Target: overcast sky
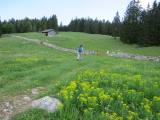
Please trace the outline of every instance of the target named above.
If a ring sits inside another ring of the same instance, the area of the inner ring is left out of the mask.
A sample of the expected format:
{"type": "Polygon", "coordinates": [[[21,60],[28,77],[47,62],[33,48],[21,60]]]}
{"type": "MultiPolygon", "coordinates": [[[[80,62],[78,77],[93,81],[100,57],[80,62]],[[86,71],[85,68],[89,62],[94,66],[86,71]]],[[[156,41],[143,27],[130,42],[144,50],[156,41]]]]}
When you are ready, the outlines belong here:
{"type": "MultiPolygon", "coordinates": [[[[33,18],[40,18],[44,16],[48,17],[52,15],[52,14],[56,14],[58,19],[59,24],[61,22],[66,25],[70,22],[71,19],[84,17],[85,18],[90,17],[94,19],[96,18],[100,20],[104,19],[112,21],[114,16],[115,16],[116,11],[119,11],[121,17],[123,17],[126,10],[128,3],[132,0],[0,0],[0,14],[1,20],[7,20],[10,18],[21,19],[26,17],[33,18]]],[[[152,6],[152,4],[154,0],[140,0],[143,7],[146,7],[149,2],[152,6]]],[[[160,0],[156,0],[159,1],[160,1],[160,0]]]]}

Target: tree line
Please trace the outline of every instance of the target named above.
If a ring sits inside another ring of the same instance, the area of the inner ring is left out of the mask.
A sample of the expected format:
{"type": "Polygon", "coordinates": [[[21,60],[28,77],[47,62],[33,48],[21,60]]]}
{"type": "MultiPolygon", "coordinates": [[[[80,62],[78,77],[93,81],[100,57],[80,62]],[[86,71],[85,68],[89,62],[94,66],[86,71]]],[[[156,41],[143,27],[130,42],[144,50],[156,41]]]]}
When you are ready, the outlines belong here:
{"type": "Polygon", "coordinates": [[[2,21],[0,21],[0,35],[2,34],[17,33],[32,32],[43,31],[41,30],[52,28],[56,30],[58,30],[58,21],[56,15],[51,16],[50,18],[44,17],[40,19],[35,19],[37,18],[33,19],[25,18],[21,20],[16,20],[13,18],[7,21],[6,20],[2,21]]]}
{"type": "Polygon", "coordinates": [[[120,37],[120,40],[125,43],[132,44],[137,44],[142,46],[159,45],[160,45],[160,2],[158,2],[154,1],[153,5],[151,6],[148,5],[147,9],[143,9],[140,5],[139,1],[133,0],[129,3],[129,4],[125,13],[125,15],[121,21],[118,11],[116,14],[112,22],[108,21],[89,18],[78,18],[71,20],[71,22],[67,25],[63,26],[62,23],[58,27],[58,21],[56,15],[51,16],[53,17],[48,18],[44,17],[40,19],[31,19],[27,18],[20,20],[11,19],[7,21],[0,21],[0,35],[3,34],[13,33],[16,32],[16,33],[29,32],[41,31],[45,29],[52,28],[56,30],[62,31],[66,31],[83,32],[94,34],[99,34],[110,35],[116,37],[120,37]]]}
{"type": "Polygon", "coordinates": [[[116,14],[112,22],[107,21],[103,20],[98,20],[96,19],[94,20],[90,18],[85,19],[85,18],[78,19],[78,18],[71,20],[70,24],[67,26],[60,25],[59,30],[65,31],[84,32],[94,34],[100,34],[111,35],[116,37],[118,36],[122,42],[130,44],[137,44],[141,46],[143,46],[160,45],[160,2],[156,2],[155,0],[152,6],[148,5],[147,9],[143,9],[140,5],[140,1],[132,0],[129,4],[125,13],[124,19],[120,21],[120,17],[118,11],[116,14]]]}
{"type": "Polygon", "coordinates": [[[124,20],[122,23],[122,25],[120,37],[121,41],[125,42],[125,43],[142,45],[143,46],[156,45],[160,45],[160,1],[158,4],[155,0],[151,8],[149,4],[146,10],[142,9],[138,1],[132,0],[128,6],[125,15],[124,20]]]}
{"type": "Polygon", "coordinates": [[[100,34],[109,35],[116,36],[120,36],[120,27],[121,25],[119,13],[117,12],[115,17],[114,18],[112,22],[103,20],[99,20],[95,19],[95,20],[91,18],[77,18],[73,20],[72,19],[68,26],[64,26],[61,24],[60,23],[59,30],[62,31],[67,31],[80,32],[84,32],[94,34],[100,34]]]}

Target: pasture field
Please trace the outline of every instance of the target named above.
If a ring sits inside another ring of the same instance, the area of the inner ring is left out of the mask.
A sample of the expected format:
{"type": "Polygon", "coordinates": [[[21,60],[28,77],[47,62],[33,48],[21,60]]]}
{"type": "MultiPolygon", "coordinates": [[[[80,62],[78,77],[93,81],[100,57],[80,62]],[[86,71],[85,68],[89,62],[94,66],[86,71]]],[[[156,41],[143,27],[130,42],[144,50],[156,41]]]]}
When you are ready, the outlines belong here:
{"type": "Polygon", "coordinates": [[[110,36],[104,35],[95,34],[91,34],[76,32],[59,32],[59,34],[54,37],[45,37],[43,34],[39,33],[23,33],[18,35],[23,36],[25,36],[23,37],[38,39],[40,40],[49,42],[62,47],[75,49],[81,44],[83,44],[85,48],[85,49],[90,50],[102,51],[103,52],[108,50],[112,52],[116,52],[118,51],[127,53],[131,53],[144,55],[153,56],[160,56],[160,47],[155,47],[157,46],[151,47],[140,47],[136,45],[130,45],[122,43],[119,38],[114,39],[116,38],[110,36]]]}
{"type": "MultiPolygon", "coordinates": [[[[29,89],[37,87],[43,87],[47,89],[47,91],[36,97],[40,97],[48,95],[57,97],[62,101],[63,105],[56,113],[48,113],[39,109],[30,109],[14,116],[11,120],[77,120],[75,119],[84,120],[101,120],[105,119],[110,120],[136,120],[141,119],[156,120],[160,120],[160,73],[160,62],[142,61],[129,59],[117,58],[106,56],[100,56],[84,55],[82,61],[76,61],[76,54],[65,53],[40,45],[29,42],[22,39],[8,36],[3,36],[0,40],[0,102],[7,98],[23,94],[29,89]]],[[[134,46],[124,45],[108,36],[94,35],[89,35],[85,33],[61,33],[53,38],[48,38],[48,42],[56,44],[63,47],[72,48],[80,44],[75,39],[81,40],[83,38],[87,38],[82,42],[90,49],[95,49],[100,48],[105,51],[105,41],[107,41],[106,46],[111,50],[115,50],[112,47],[115,42],[117,42],[117,48],[129,52],[150,55],[160,55],[158,47],[145,48],[141,51],[137,50],[134,46]],[[104,38],[99,43],[98,39],[100,38],[104,38]],[[91,36],[93,42],[89,41],[91,36]]],[[[45,37],[38,33],[27,33],[23,34],[15,34],[20,36],[24,36],[28,38],[45,39],[45,37]]]]}

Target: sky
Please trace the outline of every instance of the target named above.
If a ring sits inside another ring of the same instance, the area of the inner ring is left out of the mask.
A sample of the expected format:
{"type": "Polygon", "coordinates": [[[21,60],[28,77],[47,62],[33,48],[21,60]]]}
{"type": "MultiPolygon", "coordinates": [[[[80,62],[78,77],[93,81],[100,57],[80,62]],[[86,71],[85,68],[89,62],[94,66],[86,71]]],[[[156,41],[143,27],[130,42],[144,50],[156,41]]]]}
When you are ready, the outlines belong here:
{"type": "MultiPolygon", "coordinates": [[[[26,17],[31,18],[41,18],[44,16],[49,17],[53,15],[54,14],[57,16],[59,25],[62,22],[63,25],[67,25],[73,19],[77,17],[78,18],[87,18],[89,17],[94,19],[96,18],[99,20],[103,20],[103,19],[107,20],[112,21],[117,11],[119,12],[121,18],[123,17],[125,12],[128,5],[131,0],[0,0],[0,16],[2,21],[7,20],[11,18],[20,19],[22,19],[26,17]]],[[[153,1],[155,0],[140,0],[141,4],[144,8],[146,7],[149,2],[152,6],[153,1]]],[[[159,1],[160,1],[160,0],[156,0],[159,1]]]]}

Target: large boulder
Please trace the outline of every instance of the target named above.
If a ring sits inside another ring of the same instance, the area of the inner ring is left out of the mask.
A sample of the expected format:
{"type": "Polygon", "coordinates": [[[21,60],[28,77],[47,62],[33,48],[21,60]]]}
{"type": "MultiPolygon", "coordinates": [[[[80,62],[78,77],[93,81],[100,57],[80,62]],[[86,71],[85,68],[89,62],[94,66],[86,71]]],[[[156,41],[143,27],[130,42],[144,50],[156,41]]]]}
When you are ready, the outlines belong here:
{"type": "Polygon", "coordinates": [[[37,108],[43,109],[49,112],[55,112],[58,108],[58,107],[61,103],[58,99],[51,97],[47,96],[33,101],[32,102],[32,107],[37,108]]]}

